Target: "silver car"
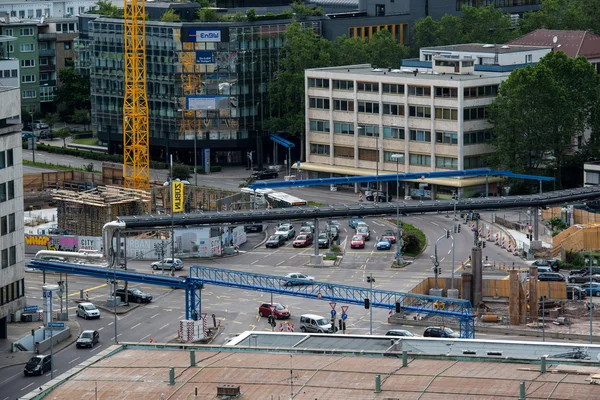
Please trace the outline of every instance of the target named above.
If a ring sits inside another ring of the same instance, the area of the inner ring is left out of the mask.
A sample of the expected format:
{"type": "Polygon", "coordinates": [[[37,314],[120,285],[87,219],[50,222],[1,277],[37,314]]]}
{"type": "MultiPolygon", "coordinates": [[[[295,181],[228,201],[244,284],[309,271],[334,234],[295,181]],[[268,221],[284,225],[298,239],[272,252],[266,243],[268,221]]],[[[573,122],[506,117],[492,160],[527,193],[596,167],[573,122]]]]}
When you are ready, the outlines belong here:
{"type": "Polygon", "coordinates": [[[280,235],[287,239],[289,239],[294,238],[296,233],[294,228],[291,226],[281,226],[275,233],[276,235],[280,235]]]}
{"type": "Polygon", "coordinates": [[[172,269],[179,270],[183,269],[184,265],[182,261],[179,259],[165,258],[164,260],[158,261],[152,263],[151,266],[153,270],[163,269],[164,270],[168,270],[172,269]]]}

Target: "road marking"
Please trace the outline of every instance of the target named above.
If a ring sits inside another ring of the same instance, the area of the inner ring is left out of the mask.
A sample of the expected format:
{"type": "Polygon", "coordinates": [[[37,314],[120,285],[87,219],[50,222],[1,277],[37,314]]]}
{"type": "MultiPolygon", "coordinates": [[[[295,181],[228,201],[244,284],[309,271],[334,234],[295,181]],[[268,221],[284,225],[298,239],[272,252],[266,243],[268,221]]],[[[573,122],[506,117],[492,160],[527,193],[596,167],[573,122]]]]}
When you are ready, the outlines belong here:
{"type": "Polygon", "coordinates": [[[97,330],[100,331],[104,329],[104,327],[101,327],[97,330]]]}
{"type": "Polygon", "coordinates": [[[0,386],[4,385],[6,383],[16,377],[22,375],[22,372],[18,373],[8,378],[0,383],[0,386]]]}
{"type": "MultiPolygon", "coordinates": [[[[100,285],[93,287],[85,289],[83,289],[84,293],[87,291],[90,291],[99,289],[107,286],[106,282],[105,284],[100,285]]],[[[79,296],[79,291],[77,291],[68,295],[70,296],[68,297],[79,296]]]]}
{"type": "Polygon", "coordinates": [[[450,251],[449,249],[447,254],[450,254],[452,250],[451,248],[450,251]]]}
{"type": "MultiPolygon", "coordinates": [[[[123,334],[119,334],[118,333],[117,338],[122,335],[123,334]]],[[[112,340],[116,339],[115,338],[114,335],[111,339],[112,340]]]]}
{"type": "Polygon", "coordinates": [[[445,260],[445,257],[444,257],[439,261],[442,262],[445,260]]]}
{"type": "Polygon", "coordinates": [[[140,325],[142,324],[140,323],[137,324],[130,328],[132,330],[139,326],[140,325]]]}
{"type": "Polygon", "coordinates": [[[256,260],[250,264],[253,265],[257,263],[258,261],[259,260],[256,260]]]}
{"type": "Polygon", "coordinates": [[[429,221],[432,222],[430,223],[436,226],[439,226],[439,224],[433,221],[429,221]]]}
{"type": "Polygon", "coordinates": [[[376,225],[381,226],[385,226],[385,224],[381,224],[376,221],[371,221],[376,225]]]}
{"type": "Polygon", "coordinates": [[[103,346],[100,344],[98,345],[97,346],[92,348],[91,350],[90,348],[90,351],[94,351],[100,348],[101,347],[103,346]]]}
{"type": "Polygon", "coordinates": [[[28,385],[22,388],[21,391],[22,391],[33,385],[34,383],[33,382],[28,385]]]}
{"type": "Polygon", "coordinates": [[[150,337],[150,334],[147,335],[140,339],[140,341],[144,340],[149,337],[150,337]]]}
{"type": "Polygon", "coordinates": [[[111,322],[108,324],[109,326],[113,324],[114,322],[115,321],[111,322]]]}
{"type": "Polygon", "coordinates": [[[163,325],[161,328],[158,329],[161,330],[167,327],[168,326],[170,325],[168,324],[163,325]]]}
{"type": "Polygon", "coordinates": [[[70,361],[69,360],[69,364],[71,364],[79,359],[81,357],[78,357],[74,359],[70,361]]]}
{"type": "Polygon", "coordinates": [[[152,319],[159,315],[161,313],[157,313],[153,315],[149,318],[152,319]]]}
{"type": "Polygon", "coordinates": [[[286,261],[282,261],[279,263],[275,265],[278,266],[279,266],[285,262],[286,261]]]}

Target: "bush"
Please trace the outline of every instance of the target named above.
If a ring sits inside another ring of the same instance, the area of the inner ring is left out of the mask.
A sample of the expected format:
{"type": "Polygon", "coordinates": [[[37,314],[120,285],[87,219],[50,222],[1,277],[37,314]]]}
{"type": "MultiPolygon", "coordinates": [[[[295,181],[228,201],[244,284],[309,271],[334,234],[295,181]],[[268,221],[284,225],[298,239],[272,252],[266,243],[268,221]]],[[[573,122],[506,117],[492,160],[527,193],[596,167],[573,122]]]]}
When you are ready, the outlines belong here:
{"type": "Polygon", "coordinates": [[[414,254],[420,252],[421,246],[421,242],[419,238],[416,233],[412,232],[407,232],[403,237],[403,253],[407,253],[414,254]]]}
{"type": "MultiPolygon", "coordinates": [[[[572,251],[566,251],[565,260],[565,264],[568,264],[573,266],[576,268],[580,268],[585,266],[585,257],[580,253],[572,251]]],[[[561,262],[561,267],[562,269],[563,265],[561,262]]]]}

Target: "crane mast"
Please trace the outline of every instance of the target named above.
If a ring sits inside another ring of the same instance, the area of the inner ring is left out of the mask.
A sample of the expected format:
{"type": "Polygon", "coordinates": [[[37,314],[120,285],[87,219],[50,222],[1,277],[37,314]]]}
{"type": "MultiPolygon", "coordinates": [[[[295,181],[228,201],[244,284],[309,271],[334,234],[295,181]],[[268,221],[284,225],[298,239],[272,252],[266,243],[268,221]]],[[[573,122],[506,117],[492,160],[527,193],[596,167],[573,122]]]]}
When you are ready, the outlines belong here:
{"type": "Polygon", "coordinates": [[[123,107],[123,143],[124,157],[123,174],[125,187],[144,190],[150,187],[148,109],[146,87],[146,56],[145,25],[145,0],[124,0],[124,15],[125,91],[123,107]]]}

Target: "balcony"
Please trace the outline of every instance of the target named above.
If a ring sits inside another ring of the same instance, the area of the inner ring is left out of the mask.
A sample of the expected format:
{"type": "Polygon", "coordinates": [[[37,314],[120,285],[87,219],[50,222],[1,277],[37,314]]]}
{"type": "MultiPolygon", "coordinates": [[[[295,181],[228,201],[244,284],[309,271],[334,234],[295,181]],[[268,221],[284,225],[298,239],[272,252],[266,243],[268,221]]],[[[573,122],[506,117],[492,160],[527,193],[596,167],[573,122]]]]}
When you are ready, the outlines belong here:
{"type": "Polygon", "coordinates": [[[39,71],[42,72],[52,72],[56,70],[56,65],[52,64],[50,65],[40,65],[39,67],[39,71]]]}
{"type": "Polygon", "coordinates": [[[56,41],[56,37],[57,37],[56,33],[39,33],[38,37],[38,41],[56,41]]]}
{"type": "Polygon", "coordinates": [[[55,56],[55,49],[40,49],[39,52],[39,56],[55,56]]]}

